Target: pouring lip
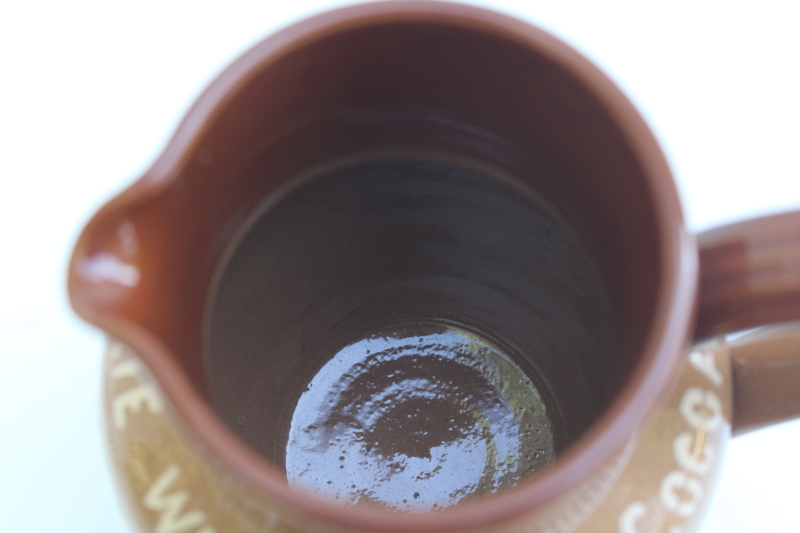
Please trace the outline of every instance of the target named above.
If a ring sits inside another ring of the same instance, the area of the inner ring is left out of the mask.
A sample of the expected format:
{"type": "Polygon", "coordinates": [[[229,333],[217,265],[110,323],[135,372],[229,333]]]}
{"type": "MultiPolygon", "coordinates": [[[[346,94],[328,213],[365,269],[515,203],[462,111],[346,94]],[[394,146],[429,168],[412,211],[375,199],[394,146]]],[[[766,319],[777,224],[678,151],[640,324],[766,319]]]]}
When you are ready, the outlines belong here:
{"type": "Polygon", "coordinates": [[[204,92],[184,118],[166,149],[142,178],[100,210],[79,239],[70,266],[68,283],[70,302],[78,315],[128,344],[143,358],[195,440],[242,480],[303,519],[362,530],[397,532],[411,531],[422,532],[472,529],[517,519],[568,492],[624,447],[650,412],[674,376],[680,352],[691,338],[691,328],[696,310],[697,244],[685,227],[679,198],[667,163],[653,135],[631,103],[605,74],[570,46],[526,22],[482,8],[447,2],[395,0],[350,6],[307,18],[263,40],[230,65],[204,92]],[[323,36],[359,26],[399,20],[441,22],[484,30],[515,40],[558,63],[588,87],[616,119],[631,148],[642,163],[652,195],[660,232],[663,273],[659,280],[656,308],[642,358],[625,387],[590,429],[560,457],[552,468],[516,487],[476,502],[429,514],[399,514],[357,506],[341,507],[322,499],[288,489],[283,474],[258,456],[223,424],[163,343],[142,327],[105,313],[79,280],[78,267],[92,226],[100,224],[103,216],[157,195],[176,178],[197,139],[202,136],[216,113],[256,71],[302,45],[323,36]]]}

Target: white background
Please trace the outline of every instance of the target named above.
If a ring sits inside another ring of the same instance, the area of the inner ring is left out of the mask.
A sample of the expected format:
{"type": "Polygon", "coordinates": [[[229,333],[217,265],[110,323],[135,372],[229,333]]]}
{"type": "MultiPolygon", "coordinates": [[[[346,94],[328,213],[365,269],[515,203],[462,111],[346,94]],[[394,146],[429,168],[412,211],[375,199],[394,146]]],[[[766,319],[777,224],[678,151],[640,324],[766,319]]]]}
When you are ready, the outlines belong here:
{"type": "MultiPolygon", "coordinates": [[[[143,0],[128,3],[73,0],[66,2],[4,2],[0,7],[0,531],[9,533],[64,532],[130,532],[112,485],[100,422],[101,335],[75,318],[66,303],[64,285],[66,261],[80,228],[104,201],[139,175],[154,160],[190,103],[225,65],[267,33],[317,11],[346,3],[304,0],[250,2],[245,0],[179,2],[143,0]]],[[[580,0],[514,1],[476,2],[530,20],[568,41],[605,69],[642,111],[662,143],[675,172],[691,228],[698,230],[747,216],[800,207],[800,4],[794,0],[753,2],[580,0]]],[[[702,531],[706,533],[796,533],[800,528],[800,423],[794,422],[735,439],[729,447],[720,486],[702,531]]]]}

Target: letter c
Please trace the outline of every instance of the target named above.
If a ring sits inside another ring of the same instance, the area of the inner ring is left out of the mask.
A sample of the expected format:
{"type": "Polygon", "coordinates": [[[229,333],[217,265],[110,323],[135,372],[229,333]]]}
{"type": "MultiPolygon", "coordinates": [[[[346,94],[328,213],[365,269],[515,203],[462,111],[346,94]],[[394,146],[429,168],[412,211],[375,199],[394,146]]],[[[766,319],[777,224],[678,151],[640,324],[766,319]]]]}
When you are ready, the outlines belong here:
{"type": "Polygon", "coordinates": [[[703,490],[702,484],[695,478],[682,471],[673,471],[664,478],[661,485],[660,494],[660,500],[665,507],[680,517],[687,518],[694,514],[701,501],[703,490]],[[688,500],[681,497],[678,493],[679,490],[689,493],[690,497],[688,500]]]}
{"type": "Polygon", "coordinates": [[[618,523],[619,533],[640,533],[636,526],[636,522],[645,516],[646,512],[646,505],[640,501],[636,501],[627,506],[620,516],[618,523]]]}

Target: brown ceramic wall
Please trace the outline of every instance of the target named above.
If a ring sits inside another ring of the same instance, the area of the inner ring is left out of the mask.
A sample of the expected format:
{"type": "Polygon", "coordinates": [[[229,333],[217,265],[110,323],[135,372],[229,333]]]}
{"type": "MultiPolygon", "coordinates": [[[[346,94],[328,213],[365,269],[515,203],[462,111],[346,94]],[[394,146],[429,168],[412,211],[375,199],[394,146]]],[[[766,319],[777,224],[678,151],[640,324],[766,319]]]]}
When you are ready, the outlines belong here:
{"type": "Polygon", "coordinates": [[[624,380],[641,350],[653,314],[662,259],[655,219],[658,215],[641,165],[607,108],[574,77],[543,54],[509,38],[453,20],[416,22],[410,17],[351,29],[333,28],[268,59],[229,95],[228,103],[218,108],[165,191],[153,200],[143,199],[120,216],[132,220],[152,252],[141,258],[142,281],[135,296],[121,304],[120,311],[164,340],[201,390],[206,390],[200,355],[205,302],[214,272],[228,244],[261,201],[286,180],[311,167],[338,157],[384,147],[424,148],[477,159],[518,177],[555,207],[581,236],[597,260],[614,301],[617,321],[625,326],[620,343],[620,360],[609,378],[612,390],[624,380]],[[153,298],[161,302],[157,310],[146,306],[153,298]]]}
{"type": "Polygon", "coordinates": [[[579,437],[606,405],[613,392],[607,388],[618,362],[608,296],[593,261],[574,236],[516,183],[466,163],[437,159],[436,154],[384,154],[359,161],[348,161],[310,176],[266,210],[236,247],[215,291],[209,314],[206,365],[214,406],[230,428],[263,454],[282,465],[288,427],[299,395],[323,364],[345,346],[387,328],[405,324],[444,323],[475,332],[513,356],[533,380],[545,400],[559,450],[579,437]]]}

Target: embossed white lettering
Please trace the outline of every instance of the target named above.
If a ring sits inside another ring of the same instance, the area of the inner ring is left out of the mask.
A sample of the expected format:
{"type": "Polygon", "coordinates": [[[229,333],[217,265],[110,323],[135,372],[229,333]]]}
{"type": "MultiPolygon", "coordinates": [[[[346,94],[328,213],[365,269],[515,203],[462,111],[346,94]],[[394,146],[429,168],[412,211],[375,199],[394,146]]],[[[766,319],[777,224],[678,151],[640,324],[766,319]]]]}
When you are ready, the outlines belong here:
{"type": "Polygon", "coordinates": [[[681,414],[687,423],[694,429],[710,432],[718,428],[723,422],[722,404],[719,398],[714,392],[695,387],[689,387],[682,397],[679,409],[681,414]]]}
{"type": "Polygon", "coordinates": [[[189,492],[185,490],[176,491],[168,493],[170,489],[180,477],[180,468],[173,463],[158,477],[145,494],[142,501],[146,508],[159,513],[159,517],[155,529],[155,533],[183,533],[202,526],[196,533],[215,533],[213,527],[208,525],[205,513],[199,510],[183,511],[190,498],[189,492]]]}
{"type": "Polygon", "coordinates": [[[117,395],[113,401],[113,418],[116,429],[124,429],[128,423],[127,410],[139,411],[145,406],[152,414],[158,414],[163,411],[164,403],[160,393],[153,384],[141,384],[117,395]]]}
{"type": "Polygon", "coordinates": [[[660,500],[665,507],[680,517],[687,518],[695,512],[702,498],[703,488],[699,480],[682,471],[673,471],[664,478],[661,485],[660,494],[660,500]],[[688,494],[688,498],[681,497],[688,494]]]}
{"type": "MultiPolygon", "coordinates": [[[[673,470],[663,478],[659,492],[659,500],[668,511],[681,518],[689,518],[696,512],[703,497],[702,477],[710,473],[716,459],[712,433],[725,422],[721,400],[713,391],[698,387],[690,387],[684,391],[678,409],[685,422],[695,431],[685,431],[678,435],[673,442],[673,453],[676,461],[682,470],[673,470]]],[[[639,527],[644,527],[648,517],[648,509],[642,501],[636,501],[627,506],[621,514],[618,521],[619,533],[640,533],[639,527]]],[[[722,385],[722,376],[714,365],[713,353],[696,351],[689,355],[689,360],[693,367],[715,384],[722,385]]],[[[673,525],[668,529],[668,533],[683,533],[683,528],[679,525],[673,525]]]]}
{"type": "Polygon", "coordinates": [[[719,388],[723,383],[723,377],[716,367],[715,362],[714,352],[709,352],[698,350],[692,350],[688,357],[689,363],[697,370],[705,376],[715,385],[719,388]]]}
{"type": "Polygon", "coordinates": [[[116,380],[128,377],[133,378],[137,377],[141,369],[141,365],[135,360],[131,359],[123,360],[112,366],[110,371],[112,378],[116,380]]]}
{"type": "Polygon", "coordinates": [[[620,533],[640,533],[636,526],[637,521],[644,517],[646,513],[646,507],[644,503],[639,500],[628,505],[619,517],[618,526],[620,533]]]}
{"type": "MultiPolygon", "coordinates": [[[[696,442],[695,436],[688,432],[684,432],[675,439],[673,443],[673,449],[675,458],[679,466],[691,473],[697,475],[705,475],[709,473],[713,464],[714,456],[713,448],[709,442],[696,442]]],[[[697,439],[704,439],[704,436],[697,435],[697,439]]]]}
{"type": "Polygon", "coordinates": [[[108,349],[108,355],[111,360],[116,362],[122,360],[124,352],[124,347],[123,343],[116,341],[112,341],[108,349]]]}

